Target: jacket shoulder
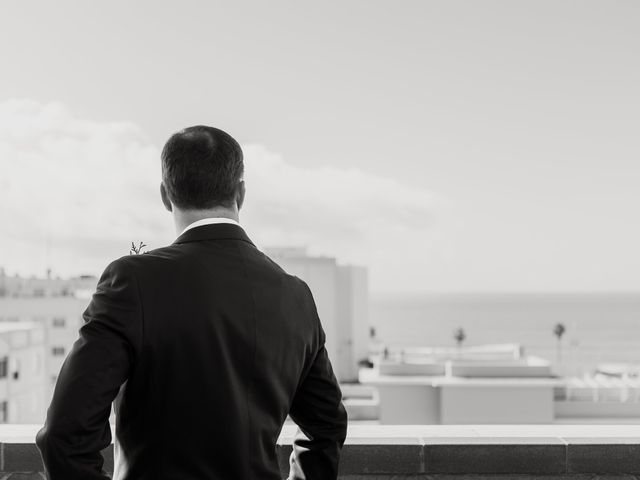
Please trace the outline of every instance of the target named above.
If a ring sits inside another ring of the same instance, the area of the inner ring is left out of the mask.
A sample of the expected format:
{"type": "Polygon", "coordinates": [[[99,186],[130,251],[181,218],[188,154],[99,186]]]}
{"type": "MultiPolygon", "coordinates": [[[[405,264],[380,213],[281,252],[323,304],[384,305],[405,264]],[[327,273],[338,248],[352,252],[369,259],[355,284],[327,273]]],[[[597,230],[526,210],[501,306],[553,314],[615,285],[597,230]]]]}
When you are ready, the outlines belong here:
{"type": "Polygon", "coordinates": [[[289,273],[286,271],[277,263],[264,253],[260,252],[270,266],[280,274],[287,278],[289,282],[295,285],[298,290],[305,293],[310,290],[306,282],[297,276],[289,273]]]}
{"type": "Polygon", "coordinates": [[[132,254],[124,255],[112,261],[109,266],[127,268],[135,269],[144,267],[165,260],[174,258],[178,256],[180,250],[178,245],[168,245],[138,254],[132,254]]]}
{"type": "Polygon", "coordinates": [[[97,284],[107,281],[111,282],[126,278],[131,279],[139,279],[144,272],[149,272],[155,270],[153,267],[159,263],[163,263],[163,259],[175,258],[177,252],[174,246],[168,246],[149,251],[148,253],[124,255],[111,261],[105,268],[97,284]]]}

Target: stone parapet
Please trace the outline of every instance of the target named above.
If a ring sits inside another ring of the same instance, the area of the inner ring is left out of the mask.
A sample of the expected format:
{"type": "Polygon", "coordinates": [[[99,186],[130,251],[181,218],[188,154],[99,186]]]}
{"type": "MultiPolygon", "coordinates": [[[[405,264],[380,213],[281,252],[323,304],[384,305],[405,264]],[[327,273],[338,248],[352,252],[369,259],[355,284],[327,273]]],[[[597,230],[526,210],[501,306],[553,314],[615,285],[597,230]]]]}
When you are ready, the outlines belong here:
{"type": "MultiPolygon", "coordinates": [[[[343,450],[340,472],[341,478],[350,480],[425,479],[459,480],[482,479],[492,480],[516,478],[521,480],[546,479],[590,479],[625,480],[640,479],[640,425],[444,425],[424,426],[355,425],[350,427],[347,441],[343,450]]],[[[33,440],[40,425],[0,425],[0,480],[44,479],[41,457],[33,440]]],[[[283,478],[286,478],[295,426],[285,425],[277,446],[283,478]]],[[[110,471],[113,467],[113,445],[104,450],[106,468],[110,471]]]]}

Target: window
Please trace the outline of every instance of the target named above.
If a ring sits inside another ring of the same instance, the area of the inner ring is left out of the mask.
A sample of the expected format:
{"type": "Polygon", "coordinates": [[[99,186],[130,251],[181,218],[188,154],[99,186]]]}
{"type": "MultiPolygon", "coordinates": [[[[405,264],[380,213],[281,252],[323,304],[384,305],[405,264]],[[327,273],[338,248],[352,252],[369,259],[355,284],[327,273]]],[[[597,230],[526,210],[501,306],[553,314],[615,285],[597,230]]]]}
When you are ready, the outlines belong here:
{"type": "Polygon", "coordinates": [[[11,357],[9,360],[9,370],[11,373],[11,377],[15,380],[19,380],[20,363],[19,359],[15,357],[11,357]]]}
{"type": "Polygon", "coordinates": [[[61,356],[65,354],[65,348],[60,346],[56,346],[52,347],[52,354],[55,356],[61,356]]]}
{"type": "Polygon", "coordinates": [[[63,317],[54,317],[52,322],[52,326],[55,327],[65,327],[66,323],[66,319],[63,317]]]}
{"type": "Polygon", "coordinates": [[[38,375],[41,371],[43,367],[43,359],[42,355],[40,351],[35,352],[35,359],[33,365],[33,374],[38,375]]]}
{"type": "Polygon", "coordinates": [[[0,423],[7,423],[8,421],[8,402],[5,400],[0,402],[0,423]]]}
{"type": "Polygon", "coordinates": [[[8,373],[8,358],[7,356],[0,358],[0,378],[6,378],[8,373]]]}

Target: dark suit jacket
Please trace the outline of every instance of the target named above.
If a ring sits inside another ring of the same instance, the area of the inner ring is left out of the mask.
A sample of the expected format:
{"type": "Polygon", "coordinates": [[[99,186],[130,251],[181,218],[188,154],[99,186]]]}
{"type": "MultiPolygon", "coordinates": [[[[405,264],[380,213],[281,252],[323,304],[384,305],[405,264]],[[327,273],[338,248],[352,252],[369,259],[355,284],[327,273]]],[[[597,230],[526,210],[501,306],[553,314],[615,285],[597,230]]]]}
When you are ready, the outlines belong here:
{"type": "Polygon", "coordinates": [[[161,480],[261,480],[280,479],[275,444],[288,413],[306,435],[297,435],[290,461],[290,479],[336,479],[340,450],[346,437],[347,419],[340,390],[324,347],[325,337],[310,290],[302,280],[285,272],[256,248],[240,226],[228,224],[198,226],[182,234],[172,245],[141,255],[124,256],[108,265],[86,310],[78,338],[62,366],[45,423],[35,438],[50,480],[107,480],[100,451],[112,442],[108,420],[112,401],[116,412],[115,465],[114,478],[161,480]]]}

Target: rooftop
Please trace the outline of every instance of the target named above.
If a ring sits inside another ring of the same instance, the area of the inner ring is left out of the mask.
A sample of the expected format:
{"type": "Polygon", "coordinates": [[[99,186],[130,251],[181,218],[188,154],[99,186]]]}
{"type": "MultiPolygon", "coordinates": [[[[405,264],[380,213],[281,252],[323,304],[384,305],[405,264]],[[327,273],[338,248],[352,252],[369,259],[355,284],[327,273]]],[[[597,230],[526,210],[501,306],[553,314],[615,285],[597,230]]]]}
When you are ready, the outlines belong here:
{"type": "Polygon", "coordinates": [[[30,330],[34,328],[42,327],[39,322],[25,321],[5,321],[0,323],[0,334],[9,332],[30,330]]]}

